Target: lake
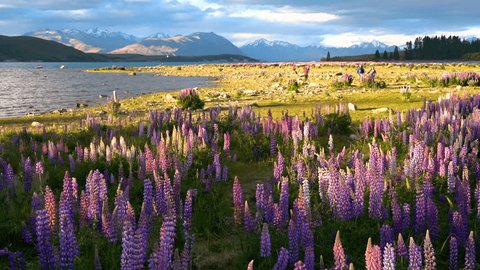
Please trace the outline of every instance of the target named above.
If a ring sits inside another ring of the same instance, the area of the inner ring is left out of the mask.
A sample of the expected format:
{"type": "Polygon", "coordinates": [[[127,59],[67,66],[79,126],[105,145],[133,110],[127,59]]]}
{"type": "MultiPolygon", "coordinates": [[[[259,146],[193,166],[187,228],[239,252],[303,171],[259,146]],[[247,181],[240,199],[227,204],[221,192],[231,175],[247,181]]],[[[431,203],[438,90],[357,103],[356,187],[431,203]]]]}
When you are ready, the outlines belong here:
{"type": "MultiPolygon", "coordinates": [[[[206,87],[212,85],[211,78],[205,77],[184,77],[160,76],[150,73],[141,73],[136,76],[130,76],[125,73],[92,73],[82,72],[82,69],[88,69],[109,66],[155,66],[160,64],[151,62],[133,63],[128,63],[0,63],[0,118],[21,116],[31,113],[38,114],[60,109],[76,108],[77,103],[87,104],[90,106],[101,103],[105,103],[107,99],[98,97],[104,95],[111,96],[113,91],[117,91],[117,96],[122,99],[133,97],[148,93],[169,91],[192,87],[206,87]],[[67,66],[66,70],[59,68],[63,65],[67,66]],[[34,68],[42,65],[41,69],[34,68]]],[[[179,63],[166,63],[173,65],[179,65],[179,63]]]]}

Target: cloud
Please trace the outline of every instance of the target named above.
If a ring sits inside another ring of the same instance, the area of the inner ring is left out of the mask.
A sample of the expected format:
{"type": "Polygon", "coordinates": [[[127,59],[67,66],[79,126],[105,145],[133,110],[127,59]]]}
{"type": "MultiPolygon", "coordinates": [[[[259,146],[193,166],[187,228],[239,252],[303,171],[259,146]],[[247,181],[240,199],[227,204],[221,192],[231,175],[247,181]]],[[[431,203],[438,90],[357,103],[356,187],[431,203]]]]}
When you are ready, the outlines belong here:
{"type": "Polygon", "coordinates": [[[476,7],[478,0],[385,0],[381,2],[374,0],[326,0],[322,1],[306,0],[128,0],[0,0],[0,34],[18,35],[30,31],[46,28],[56,29],[69,28],[85,29],[95,27],[105,28],[114,31],[120,31],[141,36],[161,32],[173,35],[180,33],[184,34],[201,31],[211,31],[224,35],[237,44],[241,44],[260,38],[283,40],[301,45],[336,44],[346,46],[353,43],[375,39],[390,44],[402,44],[407,40],[419,35],[447,33],[470,36],[480,36],[480,23],[476,7]]]}

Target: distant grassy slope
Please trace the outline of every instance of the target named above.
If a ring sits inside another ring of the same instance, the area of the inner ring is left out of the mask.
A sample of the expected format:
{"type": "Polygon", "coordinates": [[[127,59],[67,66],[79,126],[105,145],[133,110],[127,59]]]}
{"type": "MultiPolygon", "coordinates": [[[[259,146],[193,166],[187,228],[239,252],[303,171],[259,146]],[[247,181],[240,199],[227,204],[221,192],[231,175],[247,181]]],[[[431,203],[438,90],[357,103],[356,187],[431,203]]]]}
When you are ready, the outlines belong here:
{"type": "Polygon", "coordinates": [[[93,61],[93,57],[87,54],[68,46],[63,45],[59,43],[38,38],[22,36],[16,37],[0,36],[0,61],[12,60],[19,61],[45,61],[49,62],[58,61],[71,61],[75,62],[88,61],[93,61]]]}

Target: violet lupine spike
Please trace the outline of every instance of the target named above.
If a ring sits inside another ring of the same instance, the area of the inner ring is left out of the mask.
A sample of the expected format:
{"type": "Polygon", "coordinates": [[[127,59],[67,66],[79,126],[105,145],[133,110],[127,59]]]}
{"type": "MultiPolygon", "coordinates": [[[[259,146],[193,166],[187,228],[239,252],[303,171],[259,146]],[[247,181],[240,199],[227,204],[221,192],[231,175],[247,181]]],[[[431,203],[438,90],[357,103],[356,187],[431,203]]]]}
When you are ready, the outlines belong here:
{"type": "Polygon", "coordinates": [[[306,269],[310,270],[314,270],[315,268],[315,260],[314,247],[312,246],[307,246],[305,249],[304,260],[306,269]]]}
{"type": "Polygon", "coordinates": [[[53,255],[52,246],[50,240],[50,232],[48,218],[46,210],[36,210],[36,226],[37,244],[37,248],[40,260],[40,264],[42,269],[54,269],[56,265],[55,260],[53,255]]]}
{"type": "Polygon", "coordinates": [[[289,259],[289,255],[288,250],[283,247],[281,247],[279,253],[277,261],[273,268],[273,270],[286,270],[288,265],[289,259]]]}
{"type": "Polygon", "coordinates": [[[474,236],[473,231],[470,231],[470,232],[469,236],[465,245],[465,270],[472,270],[476,269],[476,250],[474,236]]]}
{"type": "Polygon", "coordinates": [[[395,195],[392,199],[392,204],[391,208],[392,212],[392,216],[393,228],[395,233],[400,233],[402,230],[402,211],[400,205],[397,200],[395,195]]]}
{"type": "Polygon", "coordinates": [[[233,185],[233,197],[234,211],[234,215],[235,223],[238,224],[242,224],[243,210],[244,199],[243,198],[243,190],[239,181],[238,177],[235,177],[233,185]]]}
{"type": "Polygon", "coordinates": [[[289,214],[289,183],[288,178],[283,178],[281,182],[281,188],[279,202],[279,207],[281,219],[281,224],[285,224],[288,222],[289,214]]]}
{"type": "Polygon", "coordinates": [[[418,235],[425,231],[426,225],[426,201],[425,196],[422,185],[417,185],[415,204],[415,231],[418,235]]]}
{"type": "Polygon", "coordinates": [[[427,230],[424,242],[424,249],[423,247],[425,266],[424,264],[424,269],[427,270],[432,270],[436,269],[436,263],[435,252],[430,238],[429,231],[430,230],[427,230]]]}
{"type": "Polygon", "coordinates": [[[49,225],[51,233],[52,233],[52,235],[56,228],[56,219],[57,215],[56,212],[57,210],[55,196],[49,186],[47,185],[45,189],[45,193],[44,197],[45,203],[45,207],[49,221],[49,225]]]}
{"type": "Polygon", "coordinates": [[[458,244],[457,240],[455,236],[451,236],[450,238],[449,245],[449,268],[450,270],[454,270],[458,269],[458,244]]]}
{"type": "Polygon", "coordinates": [[[335,269],[341,270],[345,268],[346,268],[346,258],[344,250],[341,242],[340,235],[340,231],[337,231],[334,245],[333,249],[335,265],[335,269]]]}
{"type": "Polygon", "coordinates": [[[173,254],[174,250],[175,232],[175,221],[171,216],[167,216],[162,225],[160,233],[160,242],[158,252],[153,254],[150,260],[150,269],[155,269],[166,270],[171,268],[172,264],[173,254]]]}
{"type": "Polygon", "coordinates": [[[421,248],[415,244],[415,243],[412,237],[410,237],[409,252],[409,269],[414,270],[422,270],[422,257],[421,248]]]}
{"type": "Polygon", "coordinates": [[[184,204],[183,215],[183,224],[184,234],[186,238],[188,236],[192,226],[193,210],[193,199],[195,191],[196,190],[188,189],[184,204]]]}
{"type": "Polygon", "coordinates": [[[396,265],[395,258],[396,260],[395,249],[392,243],[387,243],[384,249],[383,254],[383,266],[382,270],[394,270],[396,269],[396,265]]]}
{"type": "Polygon", "coordinates": [[[130,219],[125,219],[123,227],[122,238],[122,242],[121,265],[121,269],[128,270],[133,269],[134,261],[133,263],[134,258],[135,246],[135,227],[134,222],[130,219]]]}
{"type": "Polygon", "coordinates": [[[271,255],[271,242],[270,235],[269,231],[268,226],[265,222],[263,225],[261,236],[260,251],[260,256],[263,257],[270,257],[271,255]]]}
{"type": "Polygon", "coordinates": [[[299,233],[296,225],[293,218],[289,220],[288,231],[288,235],[289,243],[288,247],[289,255],[289,259],[290,265],[292,265],[298,260],[299,256],[299,233]]]}
{"type": "Polygon", "coordinates": [[[372,241],[370,237],[367,243],[367,247],[365,253],[365,259],[366,269],[369,270],[380,270],[382,267],[381,251],[379,246],[377,245],[372,245],[372,241]]]}
{"type": "Polygon", "coordinates": [[[32,177],[33,169],[32,163],[30,157],[29,157],[24,161],[23,166],[23,178],[24,190],[25,192],[29,192],[31,190],[32,184],[32,177]]]}
{"type": "Polygon", "coordinates": [[[255,221],[253,217],[247,201],[245,201],[244,214],[244,228],[246,232],[253,232],[256,226],[255,221]]]}
{"type": "Polygon", "coordinates": [[[397,243],[397,247],[398,255],[402,257],[407,258],[408,254],[407,248],[402,235],[401,233],[398,234],[397,243]]]}
{"type": "Polygon", "coordinates": [[[59,220],[60,220],[59,238],[60,246],[60,267],[63,269],[73,269],[74,263],[73,265],[75,255],[77,254],[76,249],[76,243],[73,220],[69,212],[66,208],[65,210],[60,210],[59,220]]]}
{"type": "Polygon", "coordinates": [[[380,247],[382,251],[384,250],[387,243],[393,243],[394,239],[394,234],[393,230],[388,224],[384,224],[380,229],[380,247]]]}
{"type": "Polygon", "coordinates": [[[108,202],[106,199],[103,203],[102,210],[102,231],[105,237],[111,241],[109,242],[116,242],[116,232],[115,227],[113,223],[112,215],[109,211],[108,206],[108,202]]]}
{"type": "Polygon", "coordinates": [[[408,203],[404,203],[402,209],[402,224],[403,230],[410,228],[411,224],[411,213],[410,206],[408,203]]]}

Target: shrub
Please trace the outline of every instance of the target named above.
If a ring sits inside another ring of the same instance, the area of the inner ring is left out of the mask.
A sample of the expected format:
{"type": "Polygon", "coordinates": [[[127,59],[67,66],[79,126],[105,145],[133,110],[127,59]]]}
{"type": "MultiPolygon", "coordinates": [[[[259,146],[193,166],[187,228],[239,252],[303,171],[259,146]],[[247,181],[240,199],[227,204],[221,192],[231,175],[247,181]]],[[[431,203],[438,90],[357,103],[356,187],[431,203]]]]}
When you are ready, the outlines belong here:
{"type": "Polygon", "coordinates": [[[197,109],[203,109],[204,105],[204,103],[201,99],[196,90],[191,88],[189,88],[181,90],[180,94],[178,98],[178,104],[181,108],[186,109],[196,110],[197,109]]]}
{"type": "Polygon", "coordinates": [[[460,73],[444,73],[439,81],[441,85],[445,87],[448,86],[456,85],[465,86],[480,86],[480,73],[470,72],[462,72],[460,73]]]}
{"type": "Polygon", "coordinates": [[[324,127],[329,129],[331,133],[336,134],[347,134],[351,132],[350,126],[351,126],[352,121],[350,115],[347,113],[331,113],[324,116],[324,127]]]}
{"type": "Polygon", "coordinates": [[[375,74],[370,74],[365,76],[364,76],[362,80],[362,86],[369,88],[375,88],[382,89],[386,88],[387,85],[385,81],[376,81],[375,78],[375,74]]]}
{"type": "Polygon", "coordinates": [[[333,87],[337,88],[341,88],[348,87],[352,86],[353,80],[354,79],[353,75],[347,73],[343,75],[340,80],[335,80],[332,84],[333,87]]]}
{"type": "Polygon", "coordinates": [[[292,79],[288,81],[287,90],[290,91],[297,93],[299,92],[300,85],[299,84],[296,79],[292,79]]]}

